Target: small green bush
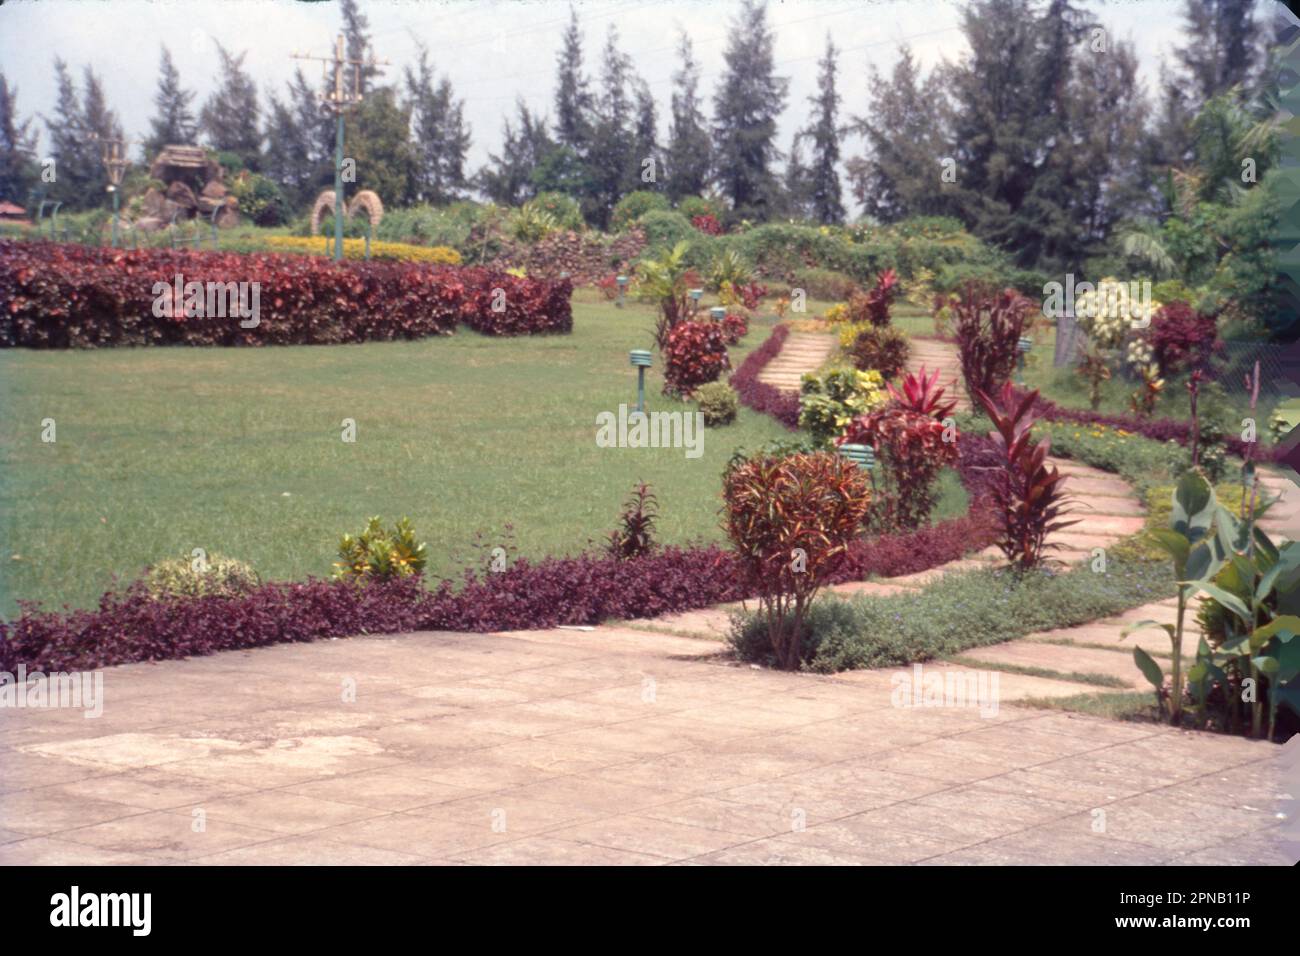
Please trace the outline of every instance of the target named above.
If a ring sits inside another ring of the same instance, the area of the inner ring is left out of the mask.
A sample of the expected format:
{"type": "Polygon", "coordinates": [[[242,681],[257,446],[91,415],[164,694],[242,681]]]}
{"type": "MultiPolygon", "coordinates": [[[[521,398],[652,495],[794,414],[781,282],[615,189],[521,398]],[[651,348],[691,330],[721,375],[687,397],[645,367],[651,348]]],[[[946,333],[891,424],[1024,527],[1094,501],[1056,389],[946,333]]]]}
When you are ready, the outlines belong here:
{"type": "Polygon", "coordinates": [[[738,412],[738,397],[736,391],[729,385],[720,381],[708,383],[699,387],[694,394],[699,411],[703,414],[706,427],[729,425],[736,419],[738,412]]]}
{"type": "MultiPolygon", "coordinates": [[[[822,672],[901,665],[957,653],[969,648],[1003,642],[1038,631],[1078,625],[1173,595],[1175,587],[1166,562],[1122,561],[1112,557],[1105,573],[1095,573],[1087,564],[1065,572],[1042,569],[1020,574],[1006,569],[951,573],[917,593],[884,597],[826,598],[813,604],[805,619],[803,650],[807,668],[822,672]]],[[[768,639],[768,622],[759,614],[737,617],[729,641],[744,660],[769,661],[775,656],[768,639]]]]}
{"type": "Polygon", "coordinates": [[[260,578],[248,563],[216,554],[205,556],[199,551],[189,556],[166,559],[150,567],[143,578],[149,593],[156,598],[179,597],[205,597],[209,596],[232,597],[246,593],[260,585],[260,578]]]}
{"type": "Polygon", "coordinates": [[[689,220],[702,215],[711,215],[715,218],[721,220],[726,212],[725,208],[721,204],[700,196],[688,196],[680,200],[677,206],[677,211],[689,220]]]}
{"type": "Polygon", "coordinates": [[[586,225],[578,202],[567,194],[556,192],[542,192],[530,201],[553,218],[558,228],[562,230],[580,232],[585,231],[586,225]]]}
{"type": "Polygon", "coordinates": [[[853,366],[861,371],[877,371],[885,381],[893,381],[906,367],[911,347],[906,335],[895,328],[866,326],[859,331],[849,351],[853,366]]]}
{"type": "Polygon", "coordinates": [[[614,207],[611,218],[611,229],[615,232],[622,232],[638,222],[645,214],[654,211],[666,211],[670,209],[669,201],[661,194],[643,190],[629,193],[621,198],[614,207]]]}
{"type": "Polygon", "coordinates": [[[795,270],[791,282],[792,286],[803,289],[809,298],[831,301],[847,301],[859,288],[858,283],[851,277],[835,270],[818,268],[795,270]]]}

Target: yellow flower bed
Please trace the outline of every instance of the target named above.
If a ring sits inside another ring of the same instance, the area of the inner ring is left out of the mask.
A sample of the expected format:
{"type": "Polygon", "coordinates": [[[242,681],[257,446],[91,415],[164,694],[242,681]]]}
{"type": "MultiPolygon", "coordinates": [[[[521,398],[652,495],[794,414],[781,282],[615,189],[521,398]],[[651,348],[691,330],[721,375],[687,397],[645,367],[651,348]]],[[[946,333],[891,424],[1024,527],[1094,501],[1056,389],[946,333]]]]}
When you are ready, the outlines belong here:
{"type": "MultiPolygon", "coordinates": [[[[371,258],[438,264],[461,265],[461,256],[456,250],[445,246],[421,246],[394,242],[372,241],[370,245],[371,258]]],[[[333,248],[333,238],[317,237],[271,236],[266,241],[273,251],[279,251],[312,254],[324,254],[333,248]]],[[[365,239],[344,239],[344,256],[349,259],[365,259],[365,239]]]]}

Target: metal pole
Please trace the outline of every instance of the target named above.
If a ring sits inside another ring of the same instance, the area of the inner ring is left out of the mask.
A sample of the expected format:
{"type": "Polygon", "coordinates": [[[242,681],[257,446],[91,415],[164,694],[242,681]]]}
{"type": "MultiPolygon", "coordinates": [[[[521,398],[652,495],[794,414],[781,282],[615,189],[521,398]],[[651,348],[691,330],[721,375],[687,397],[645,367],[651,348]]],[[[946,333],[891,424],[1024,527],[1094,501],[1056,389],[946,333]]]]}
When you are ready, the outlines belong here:
{"type": "Polygon", "coordinates": [[[343,257],[343,215],[344,201],[342,173],[344,130],[343,102],[344,104],[343,83],[344,39],[340,32],[336,41],[335,80],[335,94],[334,107],[337,111],[336,124],[335,189],[334,211],[335,215],[335,261],[341,261],[343,257]]]}
{"type": "Polygon", "coordinates": [[[645,398],[645,388],[644,384],[645,378],[645,367],[638,367],[638,396],[637,411],[644,414],[645,398]]]}
{"type": "Polygon", "coordinates": [[[116,187],[112,187],[113,203],[113,213],[111,237],[111,245],[115,250],[118,246],[119,214],[120,192],[116,187]]]}

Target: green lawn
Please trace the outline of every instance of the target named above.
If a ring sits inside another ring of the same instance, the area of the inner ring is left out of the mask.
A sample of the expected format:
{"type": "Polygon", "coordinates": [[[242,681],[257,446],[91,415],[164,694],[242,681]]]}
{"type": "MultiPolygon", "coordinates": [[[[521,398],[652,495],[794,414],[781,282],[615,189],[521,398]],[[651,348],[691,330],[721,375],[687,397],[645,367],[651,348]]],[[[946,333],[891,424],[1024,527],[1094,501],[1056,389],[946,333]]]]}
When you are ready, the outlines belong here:
{"type": "MultiPolygon", "coordinates": [[[[130,581],[150,562],[199,548],[248,560],[265,578],[290,579],[329,574],[340,534],[359,531],[368,515],[410,516],[429,548],[431,573],[457,576],[497,546],[531,557],[576,552],[604,541],[631,486],[641,478],[652,484],[661,502],[660,541],[719,540],[720,472],[736,447],[751,448],[788,433],[772,420],[743,408],[734,426],[706,430],[702,457],[688,460],[683,449],[601,449],[595,443],[597,413],[635,402],[635,373],[628,363],[628,348],[652,347],[653,313],[637,303],[621,311],[584,290],[575,296],[575,331],[569,336],[493,340],[463,329],[453,336],[422,341],[327,347],[118,349],[95,351],[0,351],[0,457],[4,463],[0,486],[0,612],[12,617],[19,599],[89,607],[116,578],[130,581]],[[42,419],[56,420],[57,442],[41,443],[42,419]],[[357,442],[341,441],[344,418],[356,419],[357,442]]],[[[954,474],[944,475],[936,519],[964,512],[967,498],[954,474]]],[[[658,355],[646,382],[651,410],[694,409],[662,397],[658,355]]],[[[761,318],[731,355],[735,366],[767,337],[772,319],[761,318]]]]}

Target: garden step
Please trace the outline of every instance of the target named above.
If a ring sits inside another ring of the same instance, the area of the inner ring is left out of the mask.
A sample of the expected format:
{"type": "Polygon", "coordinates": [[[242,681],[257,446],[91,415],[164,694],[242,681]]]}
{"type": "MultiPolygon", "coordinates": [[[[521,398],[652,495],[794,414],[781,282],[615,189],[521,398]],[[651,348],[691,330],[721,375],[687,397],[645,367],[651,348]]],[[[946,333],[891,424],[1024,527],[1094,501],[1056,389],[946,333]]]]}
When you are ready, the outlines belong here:
{"type": "Polygon", "coordinates": [[[1094,548],[1109,548],[1121,539],[1121,536],[1088,533],[1085,522],[1051,534],[1049,538],[1050,543],[1058,544],[1076,550],[1090,551],[1094,548]]]}
{"type": "MultiPolygon", "coordinates": [[[[1097,649],[1019,640],[963,651],[956,663],[970,662],[1040,668],[1064,674],[1097,674],[1123,681],[1131,689],[1140,689],[1146,683],[1130,656],[1097,649]]],[[[1103,685],[1092,685],[1095,690],[1118,689],[1123,688],[1107,688],[1103,685]]]]}
{"type": "Polygon", "coordinates": [[[1122,536],[1134,534],[1143,529],[1145,522],[1144,517],[1136,515],[1129,516],[1121,515],[1085,514],[1078,512],[1071,512],[1070,518],[1082,519],[1080,524],[1070,526],[1076,530],[1086,530],[1092,533],[1111,533],[1122,536]]]}
{"type": "Polygon", "coordinates": [[[893,584],[909,588],[921,588],[937,580],[948,573],[956,573],[987,568],[988,562],[975,559],[960,559],[931,569],[906,575],[888,578],[886,583],[893,584]]]}

